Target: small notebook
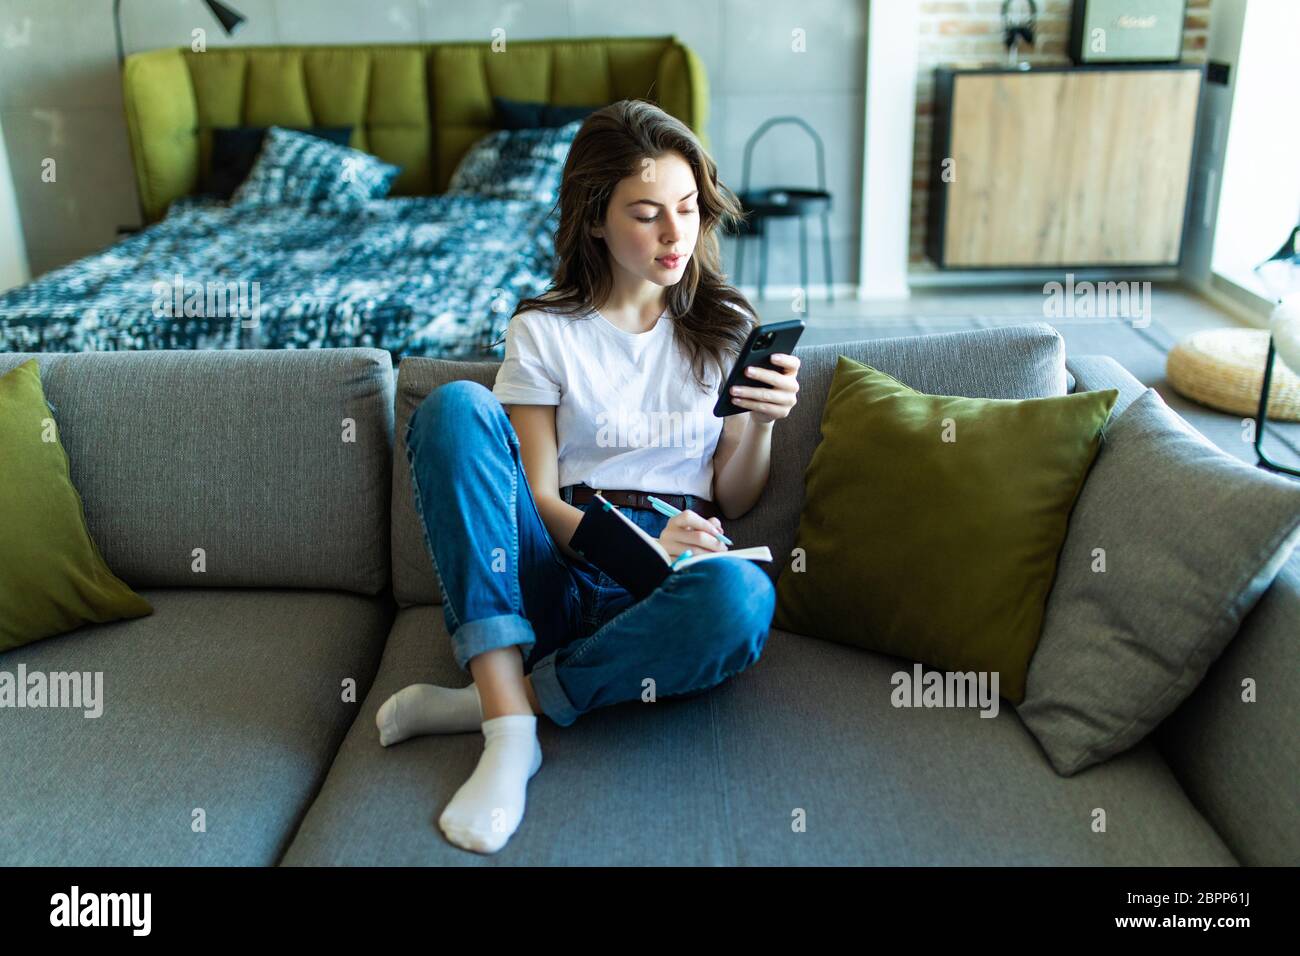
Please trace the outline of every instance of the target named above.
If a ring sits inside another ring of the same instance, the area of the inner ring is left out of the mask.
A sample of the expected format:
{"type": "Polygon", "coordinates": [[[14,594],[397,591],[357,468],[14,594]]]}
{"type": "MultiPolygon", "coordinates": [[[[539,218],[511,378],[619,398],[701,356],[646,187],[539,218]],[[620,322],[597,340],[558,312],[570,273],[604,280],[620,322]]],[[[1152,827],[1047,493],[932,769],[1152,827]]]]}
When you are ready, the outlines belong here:
{"type": "Polygon", "coordinates": [[[703,551],[673,562],[659,541],[653,537],[600,495],[594,495],[601,507],[588,509],[570,541],[571,548],[626,589],[639,600],[653,592],[671,573],[701,561],[716,559],[744,559],[758,561],[772,561],[772,554],[767,546],[719,551],[703,551]]]}

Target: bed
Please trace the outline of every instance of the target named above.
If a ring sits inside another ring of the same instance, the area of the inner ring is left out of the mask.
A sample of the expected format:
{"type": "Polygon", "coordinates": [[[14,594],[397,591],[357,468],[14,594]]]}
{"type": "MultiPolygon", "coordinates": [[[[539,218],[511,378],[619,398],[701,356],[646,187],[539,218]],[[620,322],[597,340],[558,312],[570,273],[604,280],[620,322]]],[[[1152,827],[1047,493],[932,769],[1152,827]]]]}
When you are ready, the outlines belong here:
{"type": "Polygon", "coordinates": [[[170,349],[379,347],[394,354],[467,359],[484,358],[502,332],[516,301],[544,289],[552,272],[554,220],[545,204],[471,196],[433,196],[375,200],[359,213],[293,206],[241,208],[210,200],[178,200],[163,221],[99,253],[71,264],[0,297],[0,349],[23,352],[170,349]],[[186,309],[198,294],[203,306],[186,309]]]}
{"type": "Polygon", "coordinates": [[[494,54],[490,43],[409,44],[376,46],[234,47],[194,53],[182,47],[129,56],[123,74],[126,114],[144,229],[110,247],[0,296],[0,351],[373,347],[389,349],[396,364],[405,355],[484,360],[502,357],[500,338],[516,302],[545,289],[553,269],[553,204],[445,192],[456,165],[474,143],[493,130],[493,96],[567,106],[596,106],[626,97],[649,98],[688,124],[707,146],[707,90],[702,67],[692,51],[672,37],[519,41],[494,54]],[[210,162],[213,128],[274,125],[290,127],[352,126],[351,145],[403,168],[389,196],[347,211],[297,206],[247,209],[195,195],[210,162]],[[255,317],[232,319],[223,309],[222,290],[228,291],[230,309],[257,301],[255,317]],[[208,299],[197,315],[184,307],[197,290],[208,299]]]}

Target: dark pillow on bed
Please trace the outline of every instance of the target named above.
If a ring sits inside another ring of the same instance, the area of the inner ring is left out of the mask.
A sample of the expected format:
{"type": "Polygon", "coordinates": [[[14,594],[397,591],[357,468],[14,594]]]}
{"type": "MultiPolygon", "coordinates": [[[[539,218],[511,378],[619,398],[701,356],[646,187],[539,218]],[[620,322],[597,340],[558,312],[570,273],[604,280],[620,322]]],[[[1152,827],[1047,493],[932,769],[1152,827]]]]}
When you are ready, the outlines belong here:
{"type": "MultiPolygon", "coordinates": [[[[210,171],[201,183],[200,193],[227,201],[248,176],[261,150],[268,127],[212,128],[212,143],[210,171]]],[[[342,146],[349,145],[353,126],[306,128],[300,131],[342,146]]]]}
{"type": "Polygon", "coordinates": [[[557,106],[545,103],[519,101],[493,96],[494,127],[498,129],[513,130],[561,127],[571,122],[584,119],[600,107],[590,106],[557,106]]]}

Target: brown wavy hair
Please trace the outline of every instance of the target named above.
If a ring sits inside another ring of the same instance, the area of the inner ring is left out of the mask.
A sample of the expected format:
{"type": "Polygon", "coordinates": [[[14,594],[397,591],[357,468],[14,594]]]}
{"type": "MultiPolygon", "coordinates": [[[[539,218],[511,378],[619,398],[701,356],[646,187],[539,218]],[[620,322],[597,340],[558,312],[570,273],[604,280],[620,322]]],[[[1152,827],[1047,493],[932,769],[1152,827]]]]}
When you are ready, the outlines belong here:
{"type": "Polygon", "coordinates": [[[702,390],[709,388],[703,373],[708,362],[715,362],[721,374],[724,354],[737,355],[758,317],[747,299],[722,276],[718,229],[740,223],[744,214],[736,195],[719,181],[716,165],[689,127],[648,101],[628,98],[589,114],[577,134],[566,159],[558,200],[559,222],[555,240],[557,263],[550,287],[538,296],[520,300],[510,318],[528,309],[542,309],[575,318],[586,314],[596,303],[605,301],[613,284],[608,248],[603,239],[591,235],[590,226],[603,225],[611,196],[619,180],[639,172],[644,158],[657,159],[671,151],[679,152],[691,166],[698,189],[699,235],[680,281],[667,288],[667,313],[673,320],[678,342],[688,356],[702,390]]]}

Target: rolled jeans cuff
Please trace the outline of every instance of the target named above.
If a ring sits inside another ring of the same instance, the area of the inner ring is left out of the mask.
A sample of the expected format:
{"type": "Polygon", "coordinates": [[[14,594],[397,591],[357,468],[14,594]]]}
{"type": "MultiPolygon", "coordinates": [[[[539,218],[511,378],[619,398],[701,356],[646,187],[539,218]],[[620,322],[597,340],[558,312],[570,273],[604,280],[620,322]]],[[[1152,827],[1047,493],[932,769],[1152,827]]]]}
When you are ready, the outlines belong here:
{"type": "Polygon", "coordinates": [[[469,673],[469,660],[480,654],[500,648],[518,645],[522,656],[525,661],[536,642],[533,627],[529,620],[517,614],[506,614],[462,623],[451,636],[454,657],[462,670],[469,673]]]}
{"type": "Polygon", "coordinates": [[[579,714],[559,682],[555,669],[557,652],[552,652],[535,664],[530,675],[532,685],[542,712],[559,726],[569,726],[577,720],[579,714]]]}

